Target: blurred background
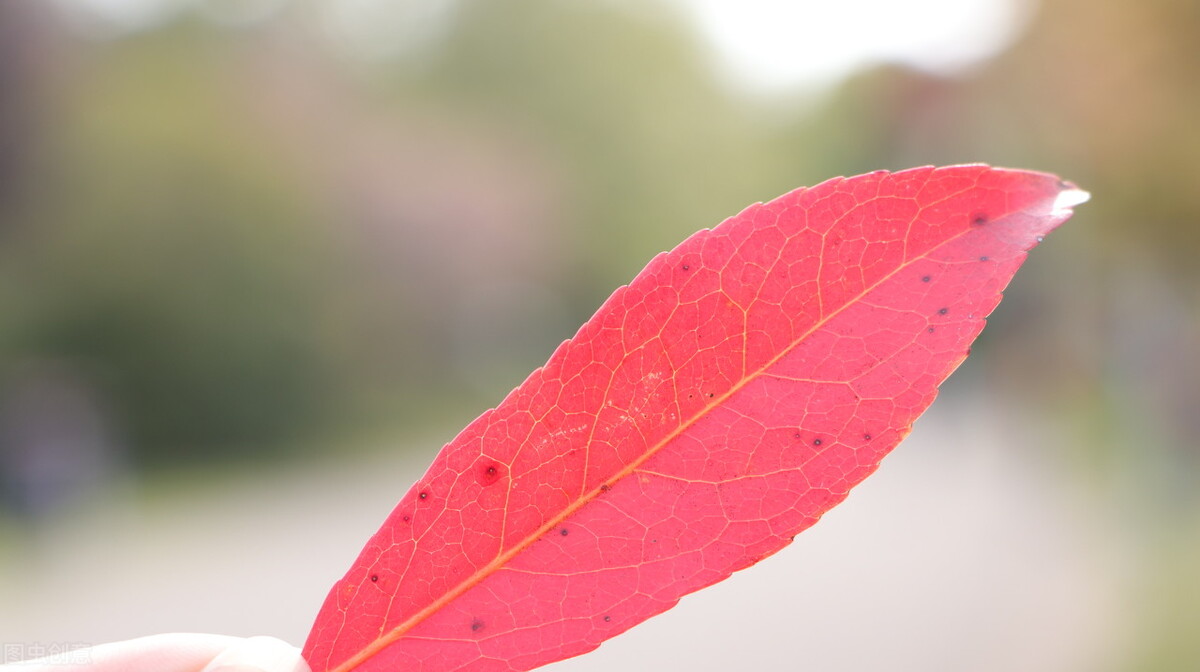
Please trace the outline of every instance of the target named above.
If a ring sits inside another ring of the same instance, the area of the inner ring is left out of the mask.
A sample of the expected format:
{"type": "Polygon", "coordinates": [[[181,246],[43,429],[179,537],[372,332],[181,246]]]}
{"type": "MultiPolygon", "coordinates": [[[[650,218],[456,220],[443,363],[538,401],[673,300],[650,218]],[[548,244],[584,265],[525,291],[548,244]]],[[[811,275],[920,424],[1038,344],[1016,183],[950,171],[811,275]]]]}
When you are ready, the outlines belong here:
{"type": "Polygon", "coordinates": [[[276,635],[300,644],[327,590],[442,443],[516,384],[653,255],[752,203],[835,176],[929,164],[982,162],[1056,172],[1092,192],[1092,200],[1030,257],[967,362],[911,437],[848,501],[784,552],[557,670],[899,670],[1200,670],[1200,264],[1200,41],[1200,3],[1175,0],[935,0],[845,3],[684,0],[0,0],[0,635],[6,660],[169,630],[276,635]]]}

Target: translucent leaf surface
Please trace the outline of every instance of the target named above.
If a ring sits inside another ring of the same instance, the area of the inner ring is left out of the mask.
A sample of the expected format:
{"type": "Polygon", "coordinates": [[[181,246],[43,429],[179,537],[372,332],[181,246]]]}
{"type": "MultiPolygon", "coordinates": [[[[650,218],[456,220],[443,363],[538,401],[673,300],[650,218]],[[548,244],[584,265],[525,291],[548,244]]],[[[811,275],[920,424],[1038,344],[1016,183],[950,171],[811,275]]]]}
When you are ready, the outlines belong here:
{"type": "Polygon", "coordinates": [[[607,639],[674,605],[680,598],[780,550],[871,473],[934,399],[938,385],[958,366],[1029,249],[1065,219],[1086,194],[1051,175],[973,165],[838,178],[755,206],[655,257],[630,284],[617,290],[579,332],[495,408],[484,413],[442,450],[330,592],[303,650],[314,671],[525,670],[591,650],[607,639]]]}

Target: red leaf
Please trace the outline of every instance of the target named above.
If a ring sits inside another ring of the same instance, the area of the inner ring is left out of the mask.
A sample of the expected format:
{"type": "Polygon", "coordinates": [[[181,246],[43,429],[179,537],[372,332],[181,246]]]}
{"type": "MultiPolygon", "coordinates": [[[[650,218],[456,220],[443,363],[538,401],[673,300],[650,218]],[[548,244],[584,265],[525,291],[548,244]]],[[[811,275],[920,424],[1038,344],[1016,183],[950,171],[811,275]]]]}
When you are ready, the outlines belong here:
{"type": "Polygon", "coordinates": [[[974,165],[839,178],[759,204],[655,257],[629,286],[618,289],[583,327],[495,409],[485,412],[439,453],[429,470],[410,490],[326,599],[303,651],[314,671],[525,670],[591,650],[605,640],[672,606],[682,597],[776,552],[848,494],[908,432],[943,380],[960,362],[1029,250],[1087,195],[1050,175],[974,165]]]}

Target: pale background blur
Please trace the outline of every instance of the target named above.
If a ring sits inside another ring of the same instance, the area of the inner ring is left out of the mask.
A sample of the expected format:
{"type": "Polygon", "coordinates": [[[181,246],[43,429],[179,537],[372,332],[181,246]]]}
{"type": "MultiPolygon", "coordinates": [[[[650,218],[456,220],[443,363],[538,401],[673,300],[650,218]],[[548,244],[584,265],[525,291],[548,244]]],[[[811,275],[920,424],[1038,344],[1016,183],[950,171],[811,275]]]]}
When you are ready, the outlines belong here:
{"type": "Polygon", "coordinates": [[[974,161],[1057,172],[1092,192],[1093,199],[1031,256],[967,362],[911,437],[839,508],[782,553],[556,670],[897,670],[1148,671],[1200,669],[1200,264],[1200,3],[1170,0],[940,0],[836,3],[694,0],[0,0],[0,624],[1,660],[170,630],[275,635],[300,644],[328,588],[443,442],[514,386],[654,254],[752,203],[838,174],[974,161]]]}

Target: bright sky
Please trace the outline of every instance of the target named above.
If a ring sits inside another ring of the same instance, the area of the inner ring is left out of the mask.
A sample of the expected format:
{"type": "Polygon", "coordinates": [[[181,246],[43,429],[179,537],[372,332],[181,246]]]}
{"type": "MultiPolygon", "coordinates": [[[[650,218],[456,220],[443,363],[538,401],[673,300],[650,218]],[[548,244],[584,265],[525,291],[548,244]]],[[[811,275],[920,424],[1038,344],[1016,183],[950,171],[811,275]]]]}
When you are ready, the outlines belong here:
{"type": "Polygon", "coordinates": [[[897,61],[941,73],[953,73],[1000,53],[1019,36],[1032,10],[1032,0],[671,0],[694,16],[701,30],[717,49],[721,73],[749,90],[830,84],[862,67],[885,61],[897,61]]]}
{"type": "MultiPolygon", "coordinates": [[[[667,0],[683,9],[713,46],[717,70],[737,88],[749,91],[767,91],[832,84],[859,68],[884,61],[897,61],[938,72],[951,73],[998,54],[1020,34],[1036,0],[667,0]]],[[[384,41],[395,43],[446,17],[445,8],[457,0],[324,0],[324,16],[333,35],[351,47],[373,52],[384,41]]],[[[177,11],[198,8],[216,19],[240,24],[268,17],[288,0],[58,0],[61,4],[85,8],[118,31],[151,25],[177,11]]]]}

